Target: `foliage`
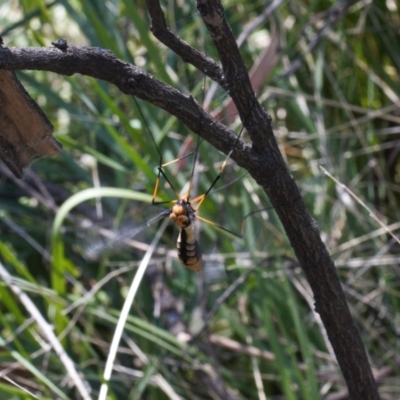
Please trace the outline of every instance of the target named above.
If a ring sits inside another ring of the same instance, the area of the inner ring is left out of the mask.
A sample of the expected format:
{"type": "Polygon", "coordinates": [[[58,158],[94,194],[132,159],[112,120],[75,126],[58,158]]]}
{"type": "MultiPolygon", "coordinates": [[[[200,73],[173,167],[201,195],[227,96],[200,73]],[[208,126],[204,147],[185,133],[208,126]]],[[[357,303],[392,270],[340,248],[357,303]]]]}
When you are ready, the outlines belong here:
{"type": "MultiPolygon", "coordinates": [[[[257,95],[274,120],[275,134],[292,172],[337,264],[350,306],[375,369],[390,368],[379,390],[390,398],[399,398],[398,366],[399,298],[398,243],[388,236],[363,207],[319,170],[320,164],[365,202],[394,232],[400,227],[397,222],[400,172],[397,145],[399,119],[397,109],[399,86],[399,9],[393,1],[354,4],[328,28],[325,17],[335,6],[328,2],[290,2],[280,2],[274,13],[250,34],[240,50],[250,70],[259,55],[274,39],[279,41],[276,64],[257,95]]],[[[154,187],[160,155],[149,134],[148,123],[165,163],[199,149],[192,190],[201,194],[209,188],[226,157],[206,143],[199,143],[183,124],[153,106],[136,102],[109,84],[80,76],[65,77],[38,71],[17,73],[21,80],[54,124],[57,139],[65,146],[63,155],[34,162],[24,183],[1,178],[0,255],[16,284],[30,297],[55,330],[67,352],[92,389],[92,397],[97,396],[115,324],[137,266],[159,225],[141,230],[131,248],[110,249],[97,261],[85,257],[99,230],[99,218],[115,229],[136,228],[159,212],[147,204],[154,187]],[[53,225],[58,207],[72,195],[77,202],[60,225],[53,225]],[[85,190],[99,186],[115,188],[110,196],[83,201],[85,190]],[[121,189],[130,189],[132,201],[120,198],[121,189]]],[[[212,398],[203,374],[222,380],[228,391],[239,398],[317,399],[344,388],[344,383],[313,304],[311,292],[264,193],[229,160],[220,182],[201,207],[201,215],[237,233],[244,215],[262,209],[248,217],[243,240],[201,223],[200,238],[206,261],[204,276],[185,270],[176,259],[176,228],[168,227],[152,260],[164,291],[170,293],[175,314],[161,303],[152,274],[142,283],[127,324],[110,385],[113,398],[171,398],[163,382],[183,398],[212,398]],[[193,335],[215,304],[220,305],[201,336],[188,344],[175,337],[169,317],[178,319],[193,335]],[[249,271],[246,281],[220,304],[217,299],[238,278],[249,271]],[[158,316],[156,305],[166,311],[158,316]]],[[[89,45],[109,49],[122,59],[137,64],[165,82],[203,102],[213,84],[154,39],[144,1],[56,1],[45,4],[36,0],[10,1],[0,6],[0,24],[5,46],[43,46],[64,36],[70,45],[89,45]]],[[[23,306],[5,284],[0,286],[2,365],[3,373],[41,398],[53,398],[56,388],[61,388],[65,398],[77,398],[73,388],[66,387],[64,366],[49,348],[45,347],[23,306]]],[[[194,47],[218,59],[193,2],[164,2],[169,28],[194,47]]],[[[228,20],[237,36],[266,9],[264,2],[224,1],[228,20]]],[[[166,168],[170,181],[180,192],[192,175],[193,156],[166,168]]],[[[0,381],[1,398],[32,398],[10,382],[0,381]]],[[[229,96],[219,88],[211,99],[210,110],[218,109],[229,96]]],[[[163,184],[160,196],[166,200],[175,194],[163,184]]],[[[240,120],[228,122],[239,134],[240,120]]]]}

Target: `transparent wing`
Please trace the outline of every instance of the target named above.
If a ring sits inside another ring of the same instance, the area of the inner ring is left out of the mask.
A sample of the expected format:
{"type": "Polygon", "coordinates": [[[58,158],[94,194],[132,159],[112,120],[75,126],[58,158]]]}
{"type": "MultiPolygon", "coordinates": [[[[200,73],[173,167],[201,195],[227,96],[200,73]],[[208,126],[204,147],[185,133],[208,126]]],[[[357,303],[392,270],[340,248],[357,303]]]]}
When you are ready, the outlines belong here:
{"type": "Polygon", "coordinates": [[[109,229],[96,225],[90,228],[93,234],[88,234],[87,237],[82,239],[84,256],[90,260],[96,260],[109,250],[115,250],[123,246],[127,240],[132,239],[145,229],[161,219],[166,217],[170,214],[169,210],[164,209],[160,212],[158,207],[158,212],[154,215],[145,221],[140,221],[142,220],[141,216],[137,215],[137,219],[133,218],[129,222],[124,224],[119,229],[109,229]]]}

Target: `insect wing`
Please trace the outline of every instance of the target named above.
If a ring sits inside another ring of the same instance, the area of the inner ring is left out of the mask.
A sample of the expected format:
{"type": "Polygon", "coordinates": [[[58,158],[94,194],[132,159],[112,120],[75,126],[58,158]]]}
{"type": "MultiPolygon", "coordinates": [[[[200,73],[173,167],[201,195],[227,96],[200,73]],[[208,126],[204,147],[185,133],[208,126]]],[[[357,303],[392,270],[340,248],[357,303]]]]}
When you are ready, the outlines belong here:
{"type": "Polygon", "coordinates": [[[85,257],[91,260],[96,260],[109,250],[114,250],[123,246],[127,240],[132,239],[148,227],[154,224],[161,219],[167,217],[171,211],[163,209],[163,210],[147,220],[147,221],[139,223],[134,219],[128,224],[117,229],[112,229],[98,228],[96,231],[97,238],[90,243],[84,246],[84,251],[85,257]]]}

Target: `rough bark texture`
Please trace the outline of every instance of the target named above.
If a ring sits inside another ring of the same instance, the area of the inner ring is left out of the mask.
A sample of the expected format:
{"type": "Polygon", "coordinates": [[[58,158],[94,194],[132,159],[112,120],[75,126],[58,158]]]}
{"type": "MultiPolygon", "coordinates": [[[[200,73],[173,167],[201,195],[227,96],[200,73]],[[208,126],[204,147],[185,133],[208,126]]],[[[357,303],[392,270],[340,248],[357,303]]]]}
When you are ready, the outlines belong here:
{"type": "Polygon", "coordinates": [[[97,48],[69,46],[62,50],[55,48],[0,49],[0,69],[13,70],[23,69],[52,71],[64,75],[81,74],[113,83],[124,93],[136,96],[162,108],[182,121],[192,130],[225,154],[233,150],[231,157],[242,167],[262,186],[280,218],[295,253],[305,273],[314,293],[316,310],[320,314],[340,365],[352,399],[380,399],[362,341],[350,314],[333,261],[320,237],[318,228],[305,206],[295,182],[284,162],[273,134],[270,116],[262,109],[251,87],[247,72],[230,28],[225,20],[223,7],[218,0],[198,0],[198,9],[212,37],[220,55],[222,70],[216,63],[211,63],[199,52],[189,52],[190,47],[169,31],[165,24],[160,7],[157,0],[147,0],[152,20],[152,30],[154,34],[163,38],[163,42],[221,84],[232,96],[244,125],[250,136],[252,144],[236,141],[237,137],[233,131],[216,121],[191,98],[159,81],[139,68],[116,58],[111,52],[97,48]]]}

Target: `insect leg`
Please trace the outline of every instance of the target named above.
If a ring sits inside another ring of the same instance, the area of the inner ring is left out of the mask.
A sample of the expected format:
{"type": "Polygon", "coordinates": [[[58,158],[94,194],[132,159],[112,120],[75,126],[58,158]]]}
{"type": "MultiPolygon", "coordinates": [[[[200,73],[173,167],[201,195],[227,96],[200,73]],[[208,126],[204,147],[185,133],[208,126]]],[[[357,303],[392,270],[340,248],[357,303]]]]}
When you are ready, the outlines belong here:
{"type": "Polygon", "coordinates": [[[220,178],[224,170],[228,160],[233,150],[231,150],[222,165],[219,173],[214,180],[207,191],[203,194],[197,197],[191,201],[191,204],[195,204],[198,203],[194,210],[197,211],[200,207],[202,203],[220,178]]]}
{"type": "Polygon", "coordinates": [[[158,169],[158,173],[155,186],[153,193],[152,199],[152,203],[153,205],[157,205],[170,203],[174,203],[178,200],[172,200],[162,201],[160,202],[156,201],[157,194],[159,189],[160,178],[161,174],[163,177],[170,186],[175,193],[178,199],[181,195],[177,192],[167,176],[164,171],[163,168],[174,163],[186,158],[192,155],[194,153],[192,152],[184,156],[168,162],[159,166],[158,169]]]}
{"type": "Polygon", "coordinates": [[[243,238],[244,224],[242,224],[242,230],[239,234],[232,231],[224,227],[223,226],[211,221],[197,215],[196,214],[196,219],[197,219],[210,225],[216,227],[233,235],[239,238],[243,238]]]}
{"type": "Polygon", "coordinates": [[[274,208],[272,207],[267,207],[269,208],[258,210],[256,210],[251,212],[246,215],[245,216],[242,221],[240,233],[235,232],[226,228],[221,225],[211,221],[199,216],[200,215],[196,215],[196,219],[197,219],[208,224],[212,226],[214,226],[239,238],[243,238],[245,227],[245,225],[247,218],[259,212],[265,211],[274,208]]]}

